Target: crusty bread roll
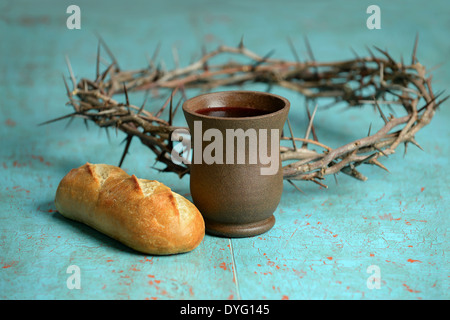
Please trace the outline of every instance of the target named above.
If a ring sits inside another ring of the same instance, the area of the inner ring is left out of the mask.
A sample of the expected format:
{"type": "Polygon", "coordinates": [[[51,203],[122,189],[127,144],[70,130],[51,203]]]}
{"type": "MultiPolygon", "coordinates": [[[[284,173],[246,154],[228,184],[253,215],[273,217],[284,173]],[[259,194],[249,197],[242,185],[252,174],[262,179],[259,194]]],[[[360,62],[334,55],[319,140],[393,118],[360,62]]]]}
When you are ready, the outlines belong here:
{"type": "Polygon", "coordinates": [[[149,254],[162,255],[179,253],[191,251],[198,246],[204,237],[205,231],[204,221],[199,211],[192,203],[163,184],[154,180],[137,179],[134,175],[130,176],[120,168],[111,165],[87,163],[81,167],[71,170],[61,181],[56,192],[55,203],[57,209],[63,216],[83,223],[113,238],[138,251],[149,254]]]}

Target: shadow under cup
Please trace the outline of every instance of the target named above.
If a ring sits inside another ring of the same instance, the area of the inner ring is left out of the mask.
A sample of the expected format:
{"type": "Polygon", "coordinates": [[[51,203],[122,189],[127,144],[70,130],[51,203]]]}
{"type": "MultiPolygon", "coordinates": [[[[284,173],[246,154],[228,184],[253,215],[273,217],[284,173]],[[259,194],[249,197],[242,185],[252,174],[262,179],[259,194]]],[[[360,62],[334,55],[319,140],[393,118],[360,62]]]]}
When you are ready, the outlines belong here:
{"type": "Polygon", "coordinates": [[[204,217],[206,230],[210,234],[228,237],[246,237],[261,234],[272,228],[275,222],[274,212],[279,204],[283,187],[283,178],[280,155],[280,139],[282,130],[287,117],[290,105],[288,100],[280,96],[264,92],[248,91],[226,91],[199,95],[184,102],[183,107],[184,114],[191,133],[191,144],[193,148],[193,156],[190,167],[190,189],[193,201],[204,217]],[[213,108],[233,108],[237,110],[244,108],[258,109],[260,115],[250,116],[246,113],[221,116],[207,111],[213,108]]]}

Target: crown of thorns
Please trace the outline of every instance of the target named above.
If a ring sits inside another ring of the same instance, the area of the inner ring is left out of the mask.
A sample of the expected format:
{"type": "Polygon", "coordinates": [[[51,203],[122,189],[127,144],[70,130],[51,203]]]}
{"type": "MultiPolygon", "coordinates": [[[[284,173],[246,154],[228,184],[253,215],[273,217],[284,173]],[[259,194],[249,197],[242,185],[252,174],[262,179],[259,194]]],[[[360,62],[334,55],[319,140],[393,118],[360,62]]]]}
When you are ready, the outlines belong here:
{"type": "Polygon", "coordinates": [[[221,46],[208,53],[203,47],[201,59],[180,68],[177,50],[173,47],[174,70],[167,70],[162,62],[157,63],[159,44],[145,67],[138,70],[122,70],[112,52],[101,38],[98,42],[95,79],[83,78],[77,82],[70,61],[66,57],[72,88],[70,89],[65,76],[63,78],[69,100],[68,104],[74,108],[74,112],[44,123],[70,118],[70,122],[77,117],[83,118],[86,125],[90,120],[103,129],[114,128],[126,134],[124,151],[118,166],[123,164],[133,138],[137,138],[155,154],[156,162],[166,165],[161,171],[176,173],[180,178],[189,172],[189,164],[173,162],[171,156],[173,144],[170,138],[173,131],[181,127],[173,126],[173,120],[182,101],[186,99],[187,88],[199,88],[206,92],[214,88],[252,83],[265,83],[269,92],[275,85],[287,88],[304,96],[309,122],[304,137],[295,137],[288,117],[289,134],[283,134],[281,139],[290,141],[288,146],[280,145],[283,177],[296,188],[301,191],[293,181],[298,180],[312,181],[323,187],[328,187],[321,182],[325,176],[341,172],[363,181],[368,179],[356,169],[363,164],[370,164],[388,170],[378,159],[391,155],[400,144],[404,144],[406,153],[408,144],[411,143],[422,149],[415,139],[417,132],[431,122],[437,107],[449,97],[440,98],[443,92],[434,93],[431,84],[432,77],[427,75],[426,69],[416,58],[418,36],[415,41],[410,64],[394,60],[387,50],[367,48],[368,56],[360,57],[353,51],[354,57],[348,60],[331,62],[316,62],[308,40],[304,37],[309,59],[301,61],[291,41],[288,41],[295,59],[291,61],[272,58],[273,51],[261,56],[246,48],[242,40],[237,47],[221,46]],[[319,108],[323,111],[336,104],[344,102],[350,107],[372,105],[378,112],[384,124],[377,132],[371,132],[370,126],[366,136],[334,149],[319,141],[314,126],[314,119],[320,98],[333,99],[332,103],[319,108]],[[146,97],[141,106],[131,104],[127,93],[134,91],[147,91],[146,97]],[[160,96],[164,88],[169,91],[161,105],[149,112],[146,104],[150,92],[156,101],[161,101],[160,96]],[[213,65],[211,60],[219,56],[237,56],[246,62],[231,59],[225,63],[213,65]],[[404,110],[404,116],[384,115],[381,106],[386,106],[395,113],[394,108],[404,110]],[[100,54],[103,48],[110,59],[104,70],[100,70],[105,61],[100,54]],[[125,96],[122,103],[113,98],[117,93],[125,96]],[[178,102],[174,101],[176,96],[180,96],[178,102]]]}

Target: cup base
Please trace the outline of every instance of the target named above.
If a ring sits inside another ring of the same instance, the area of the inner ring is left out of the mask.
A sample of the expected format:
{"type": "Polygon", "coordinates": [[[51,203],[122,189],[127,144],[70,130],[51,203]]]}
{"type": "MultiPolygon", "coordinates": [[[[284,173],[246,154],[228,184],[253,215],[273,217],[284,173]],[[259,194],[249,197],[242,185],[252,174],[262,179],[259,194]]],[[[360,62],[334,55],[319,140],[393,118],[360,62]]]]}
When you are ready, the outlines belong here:
{"type": "Polygon", "coordinates": [[[225,224],[218,222],[205,219],[205,227],[208,234],[217,236],[233,238],[250,237],[262,234],[268,231],[274,226],[275,222],[275,218],[272,214],[272,216],[264,220],[252,223],[244,224],[225,224]]]}

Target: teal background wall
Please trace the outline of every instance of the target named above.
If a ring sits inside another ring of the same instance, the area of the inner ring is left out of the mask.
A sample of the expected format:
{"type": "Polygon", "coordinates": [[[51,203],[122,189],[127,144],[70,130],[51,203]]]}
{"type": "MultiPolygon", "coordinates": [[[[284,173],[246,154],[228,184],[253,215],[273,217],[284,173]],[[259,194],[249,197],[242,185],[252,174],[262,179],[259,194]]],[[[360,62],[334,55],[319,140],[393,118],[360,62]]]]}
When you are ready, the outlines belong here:
{"type": "MultiPolygon", "coordinates": [[[[77,78],[94,76],[98,33],[102,36],[124,69],[142,68],[160,40],[160,56],[169,68],[173,67],[172,47],[177,46],[182,66],[199,56],[203,44],[210,50],[221,44],[237,45],[243,35],[247,47],[262,55],[275,48],[275,57],[294,60],[286,38],[291,38],[302,58],[307,57],[303,37],[307,34],[317,60],[330,61],[354,57],[350,47],[363,56],[367,55],[366,45],[387,48],[394,58],[409,61],[415,37],[419,33],[418,60],[429,68],[441,65],[432,72],[435,91],[447,89],[450,84],[449,4],[445,1],[212,1],[3,1],[0,5],[0,173],[0,299],[448,299],[448,242],[449,180],[448,175],[449,101],[443,104],[430,124],[415,137],[425,150],[410,147],[404,159],[402,146],[397,154],[381,160],[391,173],[370,166],[361,170],[370,180],[362,183],[344,175],[326,180],[327,190],[310,183],[298,183],[303,195],[286,183],[281,202],[275,214],[277,221],[274,228],[261,236],[242,239],[225,239],[207,235],[201,245],[191,253],[162,257],[141,255],[83,225],[64,219],[56,212],[53,201],[58,183],[69,170],[86,162],[118,164],[122,152],[121,135],[108,140],[105,134],[91,124],[88,131],[80,119],[67,128],[64,121],[45,126],[37,124],[70,112],[61,75],[68,75],[64,57],[68,54],[77,78]],[[376,3],[381,9],[381,30],[370,30],[366,27],[367,7],[376,3]],[[81,30],[68,30],[66,9],[71,3],[81,7],[81,30]],[[68,289],[66,283],[70,264],[81,269],[81,289],[68,289]],[[381,289],[367,288],[368,267],[378,266],[381,273],[381,289]]],[[[383,123],[372,110],[345,110],[338,108],[317,113],[315,124],[319,139],[335,148],[366,134],[371,121],[374,129],[383,123]]],[[[154,161],[153,154],[136,142],[122,167],[140,178],[157,179],[181,194],[189,194],[189,179],[162,173],[150,168],[154,161]]],[[[301,96],[276,87],[273,92],[287,97],[292,105],[290,117],[296,133],[302,136],[307,124],[301,96]]],[[[130,95],[135,105],[142,103],[142,94],[130,95]]],[[[149,103],[148,111],[160,107],[160,102],[149,103]]],[[[184,124],[180,113],[177,122],[184,124]]],[[[248,86],[257,90],[266,87],[248,86]]]]}

